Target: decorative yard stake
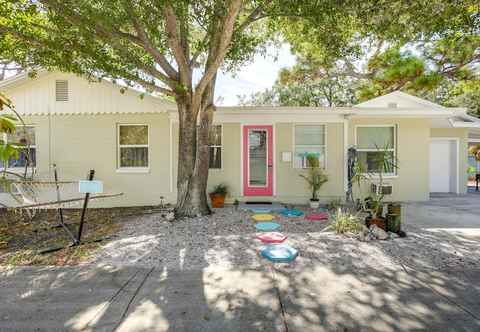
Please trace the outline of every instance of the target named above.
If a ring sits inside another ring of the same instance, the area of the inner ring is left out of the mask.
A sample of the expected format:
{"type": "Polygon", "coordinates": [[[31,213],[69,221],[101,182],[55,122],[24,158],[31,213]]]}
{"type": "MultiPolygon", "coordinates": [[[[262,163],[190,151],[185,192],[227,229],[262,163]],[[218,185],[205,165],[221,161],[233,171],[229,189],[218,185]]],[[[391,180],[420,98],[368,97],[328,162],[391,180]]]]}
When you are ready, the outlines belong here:
{"type": "MultiPolygon", "coordinates": [[[[80,224],[79,226],[77,240],[75,244],[76,245],[80,244],[83,227],[86,213],[86,211],[89,201],[91,191],[89,190],[88,190],[85,195],[82,212],[81,215],[80,224]]],[[[88,181],[92,181],[94,177],[95,174],[95,170],[90,170],[89,176],[88,177],[88,181]]]]}

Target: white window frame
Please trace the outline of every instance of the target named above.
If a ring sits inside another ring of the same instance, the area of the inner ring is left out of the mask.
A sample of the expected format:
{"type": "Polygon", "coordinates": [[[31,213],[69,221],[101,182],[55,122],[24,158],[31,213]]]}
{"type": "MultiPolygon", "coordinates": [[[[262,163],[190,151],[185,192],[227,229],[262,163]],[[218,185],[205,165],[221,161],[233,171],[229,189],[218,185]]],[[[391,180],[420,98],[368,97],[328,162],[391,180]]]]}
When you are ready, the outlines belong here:
{"type": "MultiPolygon", "coordinates": [[[[387,150],[393,152],[394,156],[394,160],[397,160],[397,152],[398,148],[397,144],[398,126],[397,124],[380,124],[370,125],[367,124],[363,125],[355,125],[355,145],[357,152],[378,152],[378,149],[373,148],[367,149],[358,148],[358,128],[394,128],[394,133],[393,137],[394,141],[394,147],[387,150]]],[[[393,173],[383,173],[383,177],[388,177],[390,178],[399,176],[395,167],[393,173]]],[[[368,172],[363,174],[369,174],[375,176],[379,176],[379,173],[372,172],[368,172]]]]}
{"type": "MultiPolygon", "coordinates": [[[[220,148],[221,160],[221,164],[219,168],[211,168],[209,164],[209,170],[218,171],[223,170],[224,164],[224,146],[223,148],[224,142],[224,137],[223,124],[214,124],[216,123],[212,124],[212,127],[220,126],[221,144],[222,145],[210,145],[209,143],[209,154],[210,152],[210,148],[220,148]]],[[[210,157],[209,155],[209,159],[210,161],[210,157]]]]}
{"type": "MultiPolygon", "coordinates": [[[[35,170],[37,166],[37,160],[38,156],[37,152],[38,152],[36,143],[34,144],[29,146],[30,149],[35,149],[35,164],[33,167],[29,165],[28,169],[31,170],[31,169],[35,170]]],[[[21,125],[16,126],[16,128],[20,128],[24,127],[29,128],[34,128],[35,142],[37,138],[36,135],[36,126],[32,124],[26,124],[25,126],[21,125]]],[[[24,170],[25,168],[24,166],[20,166],[10,167],[7,166],[7,170],[10,171],[14,172],[18,172],[18,170],[24,170]]],[[[8,135],[7,133],[3,133],[3,140],[7,142],[8,135]]],[[[1,166],[0,164],[0,169],[4,169],[2,164],[1,166]]]]}
{"type": "Polygon", "coordinates": [[[146,173],[150,171],[150,165],[151,161],[150,157],[150,145],[149,147],[150,139],[150,124],[132,123],[118,123],[116,127],[117,135],[117,172],[122,173],[122,172],[129,173],[146,173]],[[121,167],[120,161],[121,162],[120,158],[121,154],[120,155],[121,148],[143,148],[147,147],[147,159],[148,165],[145,167],[121,167]],[[120,145],[120,128],[123,126],[147,126],[147,144],[136,144],[120,145]]]}
{"type": "Polygon", "coordinates": [[[292,164],[293,168],[298,169],[307,169],[311,167],[297,167],[295,162],[296,158],[296,154],[297,146],[295,140],[296,127],[299,126],[303,127],[306,126],[315,126],[313,127],[323,126],[324,144],[322,145],[298,145],[298,147],[312,147],[323,148],[324,150],[324,163],[323,167],[320,168],[326,171],[327,167],[327,125],[324,123],[296,123],[293,125],[293,129],[292,133],[293,137],[292,139],[293,145],[293,149],[292,164]]]}

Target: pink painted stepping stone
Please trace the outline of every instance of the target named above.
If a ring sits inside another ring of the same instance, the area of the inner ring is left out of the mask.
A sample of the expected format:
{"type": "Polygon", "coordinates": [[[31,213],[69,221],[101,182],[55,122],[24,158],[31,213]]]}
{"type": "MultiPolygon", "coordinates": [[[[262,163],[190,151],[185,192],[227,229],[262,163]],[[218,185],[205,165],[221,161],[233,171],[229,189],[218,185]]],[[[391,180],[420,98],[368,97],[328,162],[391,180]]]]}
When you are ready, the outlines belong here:
{"type": "Polygon", "coordinates": [[[328,220],[329,216],[328,213],[324,212],[313,212],[307,215],[306,214],[306,219],[312,221],[321,221],[328,220]]]}
{"type": "Polygon", "coordinates": [[[266,232],[268,233],[263,233],[256,235],[256,238],[260,240],[261,242],[266,243],[280,243],[284,242],[287,238],[288,237],[283,234],[278,232],[266,232]]]}

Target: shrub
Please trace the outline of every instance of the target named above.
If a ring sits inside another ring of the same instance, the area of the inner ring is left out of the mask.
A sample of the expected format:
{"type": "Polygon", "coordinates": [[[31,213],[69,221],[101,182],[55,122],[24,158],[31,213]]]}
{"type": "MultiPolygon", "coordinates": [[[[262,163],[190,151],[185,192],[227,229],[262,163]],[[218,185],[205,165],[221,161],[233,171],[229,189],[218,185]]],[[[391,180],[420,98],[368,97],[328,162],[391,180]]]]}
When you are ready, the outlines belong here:
{"type": "Polygon", "coordinates": [[[361,222],[359,217],[350,213],[339,208],[336,214],[332,216],[332,225],[336,233],[340,234],[347,233],[351,233],[358,234],[362,231],[364,226],[361,222]]]}
{"type": "Polygon", "coordinates": [[[220,183],[222,184],[217,184],[210,193],[211,194],[217,194],[225,197],[228,193],[228,186],[224,184],[220,183]]]}

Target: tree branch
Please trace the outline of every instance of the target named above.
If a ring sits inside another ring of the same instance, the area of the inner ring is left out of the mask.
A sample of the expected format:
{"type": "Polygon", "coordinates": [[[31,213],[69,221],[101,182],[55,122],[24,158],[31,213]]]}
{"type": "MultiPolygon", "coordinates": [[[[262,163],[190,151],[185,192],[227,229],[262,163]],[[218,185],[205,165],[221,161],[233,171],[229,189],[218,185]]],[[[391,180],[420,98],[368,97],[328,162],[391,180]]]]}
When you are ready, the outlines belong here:
{"type": "Polygon", "coordinates": [[[175,59],[177,63],[180,74],[180,81],[185,87],[190,88],[192,80],[189,62],[188,62],[180,41],[177,31],[177,18],[175,14],[173,9],[169,3],[164,6],[164,12],[166,24],[167,40],[175,59]]]}
{"type": "Polygon", "coordinates": [[[155,60],[170,78],[175,80],[178,79],[178,73],[168,61],[165,56],[154,47],[152,42],[141,25],[136,14],[134,12],[132,8],[133,7],[131,1],[124,7],[130,15],[132,22],[134,28],[137,33],[140,43],[137,44],[143,47],[155,60]]]}
{"type": "MultiPolygon", "coordinates": [[[[222,23],[223,28],[219,36],[219,43],[216,49],[214,51],[214,58],[207,67],[202,78],[200,80],[195,89],[195,95],[200,99],[207,86],[217,72],[220,66],[223,62],[225,56],[228,51],[232,37],[236,20],[241,9],[242,1],[240,0],[232,0],[229,7],[227,15],[222,23]]],[[[199,102],[197,99],[195,102],[199,102]]]]}

